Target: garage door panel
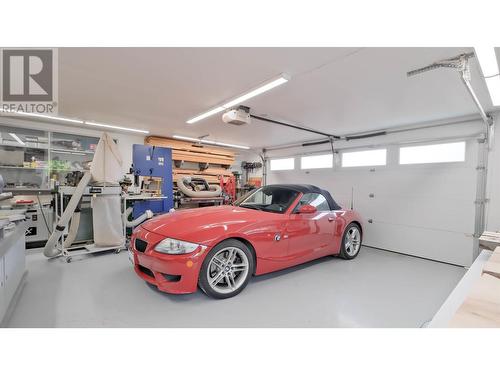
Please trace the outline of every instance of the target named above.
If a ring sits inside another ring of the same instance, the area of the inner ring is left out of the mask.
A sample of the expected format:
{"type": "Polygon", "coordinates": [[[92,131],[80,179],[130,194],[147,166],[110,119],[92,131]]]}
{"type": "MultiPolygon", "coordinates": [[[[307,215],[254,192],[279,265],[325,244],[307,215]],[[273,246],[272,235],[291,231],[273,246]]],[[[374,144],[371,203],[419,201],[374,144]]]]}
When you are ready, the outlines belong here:
{"type": "Polygon", "coordinates": [[[471,188],[466,194],[469,198],[464,202],[464,192],[452,194],[420,194],[412,192],[407,193],[403,190],[388,191],[390,188],[384,189],[388,182],[381,182],[375,187],[352,179],[350,184],[345,184],[341,182],[332,181],[321,186],[332,192],[335,200],[344,208],[351,208],[351,187],[354,187],[354,208],[361,213],[365,219],[375,219],[390,222],[404,222],[409,225],[420,226],[423,222],[427,226],[450,231],[460,231],[464,233],[470,233],[474,226],[474,215],[470,215],[474,208],[474,192],[471,188]],[[442,211],[446,212],[446,220],[442,216],[442,211]],[[373,199],[369,195],[373,193],[373,199]]]}
{"type": "Polygon", "coordinates": [[[401,253],[423,257],[454,264],[465,265],[470,265],[472,261],[472,256],[473,238],[462,233],[448,232],[431,228],[427,228],[407,227],[403,225],[375,222],[374,223],[365,225],[364,242],[367,246],[379,248],[401,253]],[[439,241],[435,241],[434,238],[439,238],[439,241]]]}
{"type": "Polygon", "coordinates": [[[372,216],[371,218],[383,221],[396,223],[403,222],[407,225],[432,227],[438,229],[453,231],[459,231],[465,233],[470,233],[474,227],[474,216],[469,214],[474,208],[472,202],[465,206],[462,200],[456,199],[446,199],[446,197],[437,197],[433,200],[419,197],[400,195],[375,194],[375,198],[368,198],[368,201],[359,207],[363,207],[363,211],[372,216]],[[441,212],[446,211],[447,218],[445,220],[441,212]],[[364,206],[370,206],[366,210],[364,206]]]}
{"type": "MultiPolygon", "coordinates": [[[[404,222],[410,225],[420,225],[424,222],[428,225],[445,230],[454,230],[469,233],[473,230],[475,189],[471,185],[470,179],[475,180],[475,174],[471,173],[467,184],[461,184],[462,188],[454,188],[455,184],[447,184],[442,186],[436,183],[417,186],[401,184],[401,180],[405,181],[406,177],[386,173],[374,183],[372,179],[350,173],[350,177],[339,177],[331,178],[325,181],[313,180],[299,175],[295,178],[291,178],[286,182],[280,179],[280,183],[313,183],[318,185],[330,191],[337,202],[344,208],[350,208],[352,196],[355,209],[361,213],[365,219],[369,218],[393,222],[404,222]],[[429,193],[429,189],[436,191],[429,193]],[[446,216],[442,217],[445,211],[446,216]]],[[[374,173],[365,175],[372,177],[374,173]]]]}

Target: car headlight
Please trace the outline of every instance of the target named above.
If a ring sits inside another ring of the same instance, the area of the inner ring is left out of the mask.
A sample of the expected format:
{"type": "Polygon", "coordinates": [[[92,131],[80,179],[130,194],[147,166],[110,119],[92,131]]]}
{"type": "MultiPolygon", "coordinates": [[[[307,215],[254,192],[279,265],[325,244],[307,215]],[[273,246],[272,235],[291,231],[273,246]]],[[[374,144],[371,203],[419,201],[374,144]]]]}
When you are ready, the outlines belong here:
{"type": "Polygon", "coordinates": [[[194,243],[168,238],[163,240],[158,244],[157,244],[154,250],[161,253],[170,254],[183,254],[190,253],[194,251],[199,247],[206,248],[206,246],[194,243]]]}

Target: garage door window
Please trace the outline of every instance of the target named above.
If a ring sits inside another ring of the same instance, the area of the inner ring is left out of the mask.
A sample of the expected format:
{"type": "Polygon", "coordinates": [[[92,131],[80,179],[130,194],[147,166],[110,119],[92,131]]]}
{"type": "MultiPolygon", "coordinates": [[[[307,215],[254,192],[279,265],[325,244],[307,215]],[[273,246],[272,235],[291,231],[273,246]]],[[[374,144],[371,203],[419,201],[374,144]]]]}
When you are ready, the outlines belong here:
{"type": "Polygon", "coordinates": [[[325,197],[322,195],[318,193],[307,193],[302,196],[302,197],[297,205],[294,210],[294,213],[297,213],[300,208],[302,206],[307,204],[315,207],[319,211],[330,211],[330,208],[328,203],[325,197]]]}
{"type": "Polygon", "coordinates": [[[386,157],[387,149],[378,149],[376,150],[371,150],[351,152],[344,152],[342,155],[342,167],[350,167],[373,166],[377,166],[386,165],[386,157]]]}
{"type": "Polygon", "coordinates": [[[294,165],[295,158],[284,158],[282,159],[271,159],[270,162],[270,167],[271,171],[289,170],[293,170],[295,166],[294,165]]]}
{"type": "Polygon", "coordinates": [[[301,157],[301,169],[310,169],[329,168],[333,168],[333,158],[332,154],[326,154],[322,155],[305,156],[301,157]]]}
{"type": "Polygon", "coordinates": [[[461,162],[465,161],[465,142],[456,142],[452,143],[439,144],[405,147],[401,147],[399,161],[400,164],[419,164],[432,163],[455,162],[461,162]]]}

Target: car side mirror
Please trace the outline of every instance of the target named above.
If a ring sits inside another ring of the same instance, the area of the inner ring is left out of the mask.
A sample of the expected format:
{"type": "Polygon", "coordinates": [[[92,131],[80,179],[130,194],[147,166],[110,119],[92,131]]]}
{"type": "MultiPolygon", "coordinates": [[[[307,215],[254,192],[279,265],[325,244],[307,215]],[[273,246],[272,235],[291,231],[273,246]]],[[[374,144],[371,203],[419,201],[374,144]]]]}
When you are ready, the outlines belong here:
{"type": "Polygon", "coordinates": [[[299,214],[312,214],[317,212],[317,208],[311,205],[307,204],[306,204],[302,206],[301,206],[298,211],[299,214]]]}

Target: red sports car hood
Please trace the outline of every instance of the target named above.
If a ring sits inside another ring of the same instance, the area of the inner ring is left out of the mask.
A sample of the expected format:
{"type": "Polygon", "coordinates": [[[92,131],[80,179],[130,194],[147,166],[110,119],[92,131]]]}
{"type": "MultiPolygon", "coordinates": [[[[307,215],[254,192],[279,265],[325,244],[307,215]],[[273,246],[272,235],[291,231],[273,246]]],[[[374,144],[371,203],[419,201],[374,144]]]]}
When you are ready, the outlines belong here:
{"type": "Polygon", "coordinates": [[[210,207],[181,210],[155,217],[145,222],[141,227],[145,230],[159,234],[167,237],[210,246],[212,242],[225,235],[239,232],[242,228],[257,222],[282,216],[281,214],[272,213],[237,207],[235,206],[215,206],[210,207]]]}

